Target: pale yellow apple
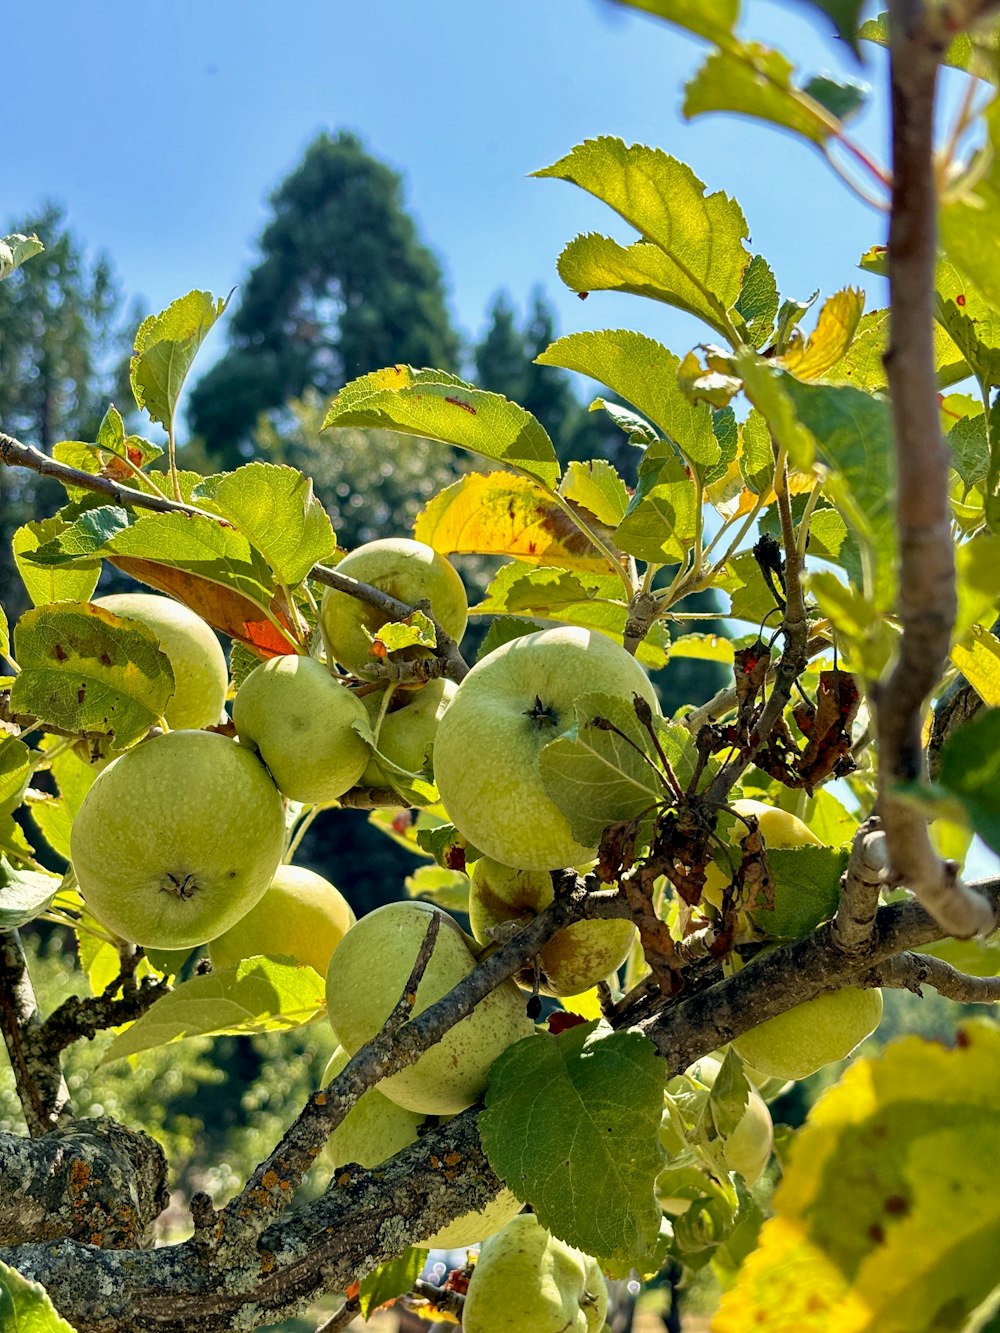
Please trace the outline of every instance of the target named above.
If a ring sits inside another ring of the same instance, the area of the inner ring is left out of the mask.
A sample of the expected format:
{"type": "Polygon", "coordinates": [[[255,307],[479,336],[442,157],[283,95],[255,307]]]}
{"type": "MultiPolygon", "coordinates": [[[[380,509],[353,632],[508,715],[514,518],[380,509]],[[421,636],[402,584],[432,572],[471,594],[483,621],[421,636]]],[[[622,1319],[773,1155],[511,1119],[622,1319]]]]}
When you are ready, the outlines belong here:
{"type": "Polygon", "coordinates": [[[733,1041],[732,1047],[756,1071],[770,1078],[803,1079],[828,1064],[845,1058],[878,1027],[884,1009],[881,990],[845,987],[834,991],[822,992],[814,998],[760,1024],[733,1041]]]}
{"type": "Polygon", "coordinates": [[[464,1333],[596,1333],[603,1328],[608,1303],[608,1288],[596,1260],[547,1233],[534,1214],[520,1214],[484,1243],[470,1280],[462,1316],[464,1333]]]}
{"type": "Polygon", "coordinates": [[[172,730],[199,729],[215,725],[222,721],[228,685],[228,671],[224,653],[214,632],[203,620],[186,606],[167,597],[144,593],[120,593],[94,598],[94,604],[120,616],[136,620],[153,631],[172,667],[175,685],[173,694],[167,704],[164,716],[172,730]]]}
{"type": "Polygon", "coordinates": [[[348,902],[331,882],[305,867],[282,865],[278,869],[262,898],[249,912],[227,931],[210,942],[207,950],[214,969],[233,967],[245,958],[263,954],[289,956],[311,967],[324,977],[333,951],[356,919],[348,902]]]}
{"type": "MultiPolygon", "coordinates": [[[[825,845],[801,819],[791,813],[751,798],[739,798],[731,802],[730,809],[739,816],[757,818],[760,833],[766,848],[777,850],[793,849],[805,846],[821,846],[825,845]]],[[[730,883],[729,874],[713,860],[706,866],[706,880],[701,897],[717,908],[721,908],[724,893],[730,883]]],[[[740,840],[749,830],[741,819],[736,819],[729,829],[729,843],[735,850],[734,868],[738,866],[741,853],[740,840]]],[[[752,908],[754,903],[742,904],[744,909],[752,908]]]]}
{"type": "Polygon", "coordinates": [[[255,668],[242,683],[233,702],[233,720],[241,742],[257,750],[283,794],[296,802],[332,802],[357,783],[370,757],[371,748],[355,727],[356,723],[366,732],[369,718],[362,702],[347,687],[335,679],[322,663],[306,656],[292,655],[273,658],[255,668]]]}
{"type": "MultiPolygon", "coordinates": [[[[440,928],[430,960],[418,987],[414,1016],[447,994],[475,965],[474,942],[447,913],[428,903],[413,900],[390,903],[361,918],[345,935],[330,960],[326,982],[327,1012],[337,1040],[352,1054],[376,1035],[401,997],[433,914],[440,915],[440,928]]],[[[535,1031],[526,1014],[524,997],[513,982],[505,982],[486,996],[467,1017],[450,1029],[441,1041],[424,1052],[415,1063],[384,1081],[386,1093],[402,1106],[427,1114],[450,1115],[466,1108],[483,1096],[491,1063],[511,1044],[535,1031]]]]}
{"type": "MultiPolygon", "coordinates": [[[[411,607],[421,602],[429,603],[431,615],[452,638],[460,641],[467,625],[468,605],[464,584],[455,569],[445,558],[423,543],[403,538],[387,538],[366,543],[348,554],[337,566],[337,572],[377,588],[411,607]]],[[[320,620],[323,637],[334,659],[355,675],[374,678],[377,674],[377,660],[371,655],[372,639],[392,618],[352,595],[327,587],[323,597],[320,620]]],[[[424,653],[426,649],[414,648],[398,650],[403,659],[424,653]]]]}
{"type": "MultiPolygon", "coordinates": [[[[540,991],[553,996],[574,996],[588,989],[618,969],[626,959],[636,933],[631,921],[615,919],[576,922],[558,931],[543,948],[538,957],[540,991]]],[[[472,932],[481,944],[501,942],[501,936],[513,921],[527,923],[554,900],[551,875],[546,871],[516,870],[484,856],[474,865],[469,898],[469,915],[472,932]]],[[[517,977],[519,985],[529,990],[533,988],[535,970],[528,964],[517,977]]]]}
{"type": "Polygon", "coordinates": [[[603,693],[629,702],[638,694],[658,713],[656,694],[643,668],[624,648],[602,634],[570,625],[533,633],[505,643],[478,662],[461,683],[439,726],[434,748],[434,779],[450,818],[467,841],[494,860],[519,869],[542,870],[578,865],[594,858],[597,848],[584,846],[573,837],[569,820],[546,792],[538,760],[543,747],[574,725],[574,702],[584,694],[603,693]]]}
{"type": "Polygon", "coordinates": [[[203,731],[175,731],[144,741],[108,765],[94,780],[73,823],[70,848],[73,867],[87,905],[104,925],[131,943],[165,950],[192,947],[224,932],[249,911],[264,894],[280,863],[285,841],[284,804],[259,758],[221,734],[203,731]]]}

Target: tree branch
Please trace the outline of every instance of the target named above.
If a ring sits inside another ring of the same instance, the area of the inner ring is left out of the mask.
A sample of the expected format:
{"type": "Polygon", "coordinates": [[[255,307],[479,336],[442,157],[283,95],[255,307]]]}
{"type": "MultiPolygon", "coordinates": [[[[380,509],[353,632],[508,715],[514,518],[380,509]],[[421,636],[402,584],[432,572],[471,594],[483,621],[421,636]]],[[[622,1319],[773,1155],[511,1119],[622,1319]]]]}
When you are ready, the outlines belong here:
{"type": "Polygon", "coordinates": [[[953,868],[934,851],[923,815],[894,795],[895,784],[923,776],[921,727],[924,704],[944,672],[956,607],[954,558],[948,488],[950,457],[939,427],[933,341],[936,222],[933,122],[938,66],[949,36],[940,12],[918,0],[889,0],[893,181],[888,257],[891,298],[890,342],[885,361],[892,406],[896,451],[897,525],[899,536],[899,614],[902,630],[897,661],[875,691],[879,753],[879,810],[889,847],[889,884],[906,884],[948,934],[965,937],[992,929],[997,919],[993,907],[962,884],[953,868]]]}
{"type": "Polygon", "coordinates": [[[36,1139],[70,1118],[69,1093],[62,1072],[57,1052],[49,1052],[39,1042],[42,1025],[18,931],[0,934],[0,1022],[15,1078],[16,1087],[30,1135],[36,1139]]]}
{"type": "Polygon", "coordinates": [[[930,955],[905,952],[875,967],[860,978],[859,984],[869,986],[904,988],[920,995],[922,985],[928,985],[949,999],[966,1004],[990,1004],[1000,1002],[1000,977],[976,977],[967,975],[946,962],[930,955]]]}
{"type": "Polygon", "coordinates": [[[841,897],[831,928],[832,943],[843,953],[857,955],[866,948],[870,940],[877,913],[879,896],[888,862],[884,835],[879,828],[877,819],[871,818],[859,826],[853,842],[848,865],[841,882],[841,897]]]}

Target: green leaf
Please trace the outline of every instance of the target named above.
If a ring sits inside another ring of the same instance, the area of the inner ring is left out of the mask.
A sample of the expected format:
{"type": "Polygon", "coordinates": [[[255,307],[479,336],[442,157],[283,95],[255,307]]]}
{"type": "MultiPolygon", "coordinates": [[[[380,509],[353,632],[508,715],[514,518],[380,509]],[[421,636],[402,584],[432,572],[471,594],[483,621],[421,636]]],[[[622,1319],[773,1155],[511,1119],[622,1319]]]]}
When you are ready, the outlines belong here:
{"type": "Polygon", "coordinates": [[[670,644],[669,657],[671,661],[680,658],[717,662],[732,666],[734,660],[734,646],[732,640],[718,634],[692,633],[675,638],[670,644]]]}
{"type": "Polygon", "coordinates": [[[17,529],[13,535],[12,548],[16,565],[34,606],[61,601],[87,601],[95,590],[100,576],[101,562],[99,558],[77,563],[71,568],[39,565],[23,558],[59,537],[69,526],[56,515],[47,519],[31,522],[17,529]]]}
{"type": "Polygon", "coordinates": [[[814,144],[823,145],[839,130],[839,118],[830,112],[828,101],[842,106],[849,115],[863,102],[864,91],[856,85],[835,84],[831,79],[813,91],[821,92],[821,101],[793,83],[794,66],[782,53],[755,42],[729,42],[724,50],[713,51],[686,87],[683,114],[688,120],[707,112],[725,112],[744,115],[769,122],[799,135],[814,144]]]}
{"type": "Polygon", "coordinates": [[[244,959],[239,965],[187,980],[157,1001],[134,1024],[115,1038],[101,1063],[194,1036],[217,1035],[243,1035],[278,1030],[289,1030],[311,1021],[325,1009],[324,982],[312,968],[261,956],[244,959]]]}
{"type": "Polygon", "coordinates": [[[28,260],[44,250],[44,246],[35,233],[29,236],[17,232],[0,238],[0,280],[6,278],[17,268],[28,260]]]}
{"type": "MultiPolygon", "coordinates": [[[[809,473],[813,468],[815,452],[815,440],[799,419],[788,390],[792,377],[782,373],[754,353],[744,352],[733,356],[734,369],[743,380],[745,394],[779,445],[785,449],[790,463],[803,472],[809,473]]],[[[770,467],[773,475],[773,459],[770,467]]]]}
{"type": "Polygon", "coordinates": [[[468,843],[453,825],[439,820],[434,826],[417,827],[415,835],[416,847],[434,858],[438,865],[444,869],[464,869],[466,861],[472,862],[479,859],[482,854],[468,843]]]}
{"type": "Polygon", "coordinates": [[[35,871],[15,869],[4,859],[0,857],[0,933],[20,928],[48,909],[61,883],[61,877],[35,871]]]}
{"type": "Polygon", "coordinates": [[[10,639],[9,626],[6,613],[1,605],[0,607],[0,657],[9,658],[10,650],[10,639]]]}
{"type": "Polygon", "coordinates": [[[897,644],[897,633],[860,589],[846,585],[831,571],[819,571],[808,576],[807,587],[815,598],[821,613],[829,618],[837,631],[838,643],[848,669],[874,680],[880,678],[897,644]]]}
{"type": "MultiPolygon", "coordinates": [[[[516,562],[501,567],[490,584],[482,601],[470,610],[471,615],[485,614],[528,617],[533,622],[544,619],[596,629],[621,643],[628,612],[622,597],[622,585],[616,577],[545,567],[537,568],[516,562]]],[[[666,664],[669,633],[661,623],[657,623],[640,645],[636,655],[644,664],[656,669],[666,664]]],[[[540,627],[532,622],[526,633],[540,627]]]]}
{"type": "Polygon", "coordinates": [[[573,370],[597,380],[631,403],[680,449],[693,464],[712,465],[719,459],[719,445],[712,428],[712,412],[706,404],[693,406],[681,391],[677,379],[680,361],[660,343],[644,335],[626,330],[606,330],[572,334],[557,340],[535,359],[537,363],[573,370]]]}
{"type": "Polygon", "coordinates": [[[623,1259],[644,1256],[657,1240],[661,1215],[653,1193],[654,1180],[664,1161],[657,1136],[663,1104],[664,1067],[651,1044],[638,1032],[614,1032],[596,1022],[575,1027],[559,1035],[537,1034],[511,1046],[492,1066],[485,1110],[478,1120],[484,1148],[493,1168],[521,1200],[531,1204],[544,1228],[587,1253],[623,1259]]]}
{"type": "MultiPolygon", "coordinates": [[[[553,165],[533,175],[568,180],[607,203],[657,249],[660,264],[653,267],[661,299],[697,314],[729,338],[733,329],[727,313],[738,298],[750,256],[742,243],[749,233],[740,205],[720,192],[707,196],[705,186],[687,165],[657,149],[639,145],[627,146],[622,140],[607,136],[584,142],[553,165]]],[[[588,290],[588,283],[581,288],[564,273],[570,251],[564,251],[559,262],[560,275],[576,290],[588,290]]],[[[643,243],[619,254],[637,260],[643,243]]],[[[600,262],[600,247],[595,247],[589,262],[600,262]]],[[[604,246],[605,262],[614,253],[604,246]]],[[[594,239],[584,237],[571,244],[594,239]]],[[[604,287],[599,281],[589,287],[604,287]]]]}
{"type": "Polygon", "coordinates": [[[961,544],[956,553],[956,571],[958,591],[958,612],[953,632],[955,639],[960,640],[975,624],[993,619],[996,605],[1000,597],[1000,535],[981,531],[970,540],[961,544]]]}
{"type": "Polygon", "coordinates": [[[771,588],[761,572],[760,566],[751,552],[743,552],[727,561],[725,576],[716,586],[722,591],[730,594],[731,602],[729,613],[732,618],[744,620],[760,627],[776,610],[778,604],[771,588]]]}
{"type": "Polygon", "coordinates": [[[42,1285],[26,1278],[15,1269],[0,1261],[0,1325],[6,1333],[74,1333],[73,1327],[58,1314],[48,1294],[42,1285]]]}
{"type": "Polygon", "coordinates": [[[740,293],[734,308],[746,324],[746,339],[753,347],[760,349],[768,340],[772,332],[779,305],[779,296],[774,274],[766,260],[760,255],[754,255],[747,268],[740,293]]]}
{"type": "Polygon", "coordinates": [[[336,549],[336,542],[329,516],[314,494],[311,480],[292,467],[253,461],[229,473],[208,477],[195,488],[195,502],[230,521],[264,557],[280,584],[293,588],[304,579],[313,565],[330,557],[336,549]]]}
{"type": "Polygon", "coordinates": [[[658,446],[648,451],[640,464],[637,487],[624,518],[615,533],[615,539],[621,549],[641,559],[656,563],[672,563],[685,560],[694,544],[699,519],[697,486],[684,463],[677,457],[670,446],[658,446]]]}
{"type": "Polygon", "coordinates": [[[666,795],[663,782],[646,755],[653,748],[648,733],[639,723],[632,702],[597,693],[583,696],[574,703],[574,722],[564,733],[542,748],[539,758],[541,777],[547,794],[569,819],[574,837],[585,846],[596,846],[607,826],[649,813],[666,795]],[[593,723],[597,717],[611,722],[618,731],[605,730],[593,723]]]}
{"type": "Polygon", "coordinates": [[[39,794],[40,798],[31,800],[28,807],[32,819],[51,848],[66,861],[70,861],[70,834],[72,823],[99,771],[98,766],[90,763],[78,755],[74,749],[60,750],[61,740],[57,737],[45,737],[40,744],[44,752],[55,751],[48,762],[50,773],[56,784],[58,795],[39,794]]]}
{"type": "Polygon", "coordinates": [[[774,906],[754,908],[751,902],[751,918],[756,930],[772,938],[798,939],[809,933],[822,922],[832,917],[840,901],[840,880],[847,867],[848,854],[846,850],[812,846],[791,849],[768,849],[767,856],[774,884],[774,906]]]}
{"type": "Polygon", "coordinates": [[[989,469],[990,453],[985,414],[982,410],[975,412],[976,401],[964,395],[952,394],[941,403],[942,414],[946,419],[953,414],[958,418],[947,432],[946,440],[951,452],[953,466],[967,488],[982,485],[986,480],[989,469]]]}
{"type": "Polygon", "coordinates": [[[416,610],[404,621],[387,622],[379,628],[371,641],[381,643],[387,653],[417,645],[431,647],[435,647],[437,642],[434,625],[425,613],[416,610]]]}
{"type": "Polygon", "coordinates": [[[749,1256],[713,1318],[713,1333],[746,1333],[746,1329],[816,1333],[848,1327],[855,1333],[938,1333],[963,1327],[964,1317],[997,1286],[996,1254],[1000,1251],[1000,1196],[991,1184],[997,1157],[997,1117],[1000,1112],[1000,1032],[990,1020],[963,1022],[960,1041],[952,1048],[913,1036],[901,1037],[875,1059],[859,1059],[817,1102],[794,1142],[773,1202],[775,1216],[763,1225],[759,1248],[749,1256]]]}
{"type": "Polygon", "coordinates": [[[977,625],[959,642],[954,645],[950,657],[989,708],[1000,708],[1000,640],[986,628],[977,625]]]}
{"type": "Polygon", "coordinates": [[[57,517],[35,526],[48,533],[48,524],[57,524],[35,550],[24,546],[25,563],[33,567],[81,567],[89,572],[95,559],[107,546],[113,537],[130,526],[133,517],[125,510],[114,506],[102,506],[84,511],[68,523],[57,517]]]}
{"type": "Polygon", "coordinates": [[[588,410],[592,412],[602,410],[606,412],[614,424],[627,435],[629,443],[635,447],[643,449],[650,445],[657,443],[660,438],[654,428],[640,416],[617,403],[598,397],[590,405],[588,410]]]}
{"type": "Polygon", "coordinates": [[[948,963],[967,975],[982,977],[1000,976],[1000,938],[995,934],[987,939],[978,938],[963,940],[947,938],[921,948],[918,952],[927,953],[948,963]]]}
{"type": "Polygon", "coordinates": [[[12,710],[37,717],[41,722],[70,731],[106,735],[122,748],[138,740],[160,719],[174,688],[173,670],[154,633],[144,625],[89,604],[57,603],[25,612],[15,629],[15,651],[22,669],[11,690],[12,710]]]}
{"type": "Polygon", "coordinates": [[[628,505],[629,495],[625,483],[612,464],[602,459],[594,459],[586,462],[574,460],[569,463],[559,486],[560,494],[588,511],[609,527],[615,527],[624,516],[628,505]]]}
{"type": "Polygon", "coordinates": [[[947,256],[966,277],[978,288],[978,292],[996,311],[1000,311],[1000,103],[993,101],[984,114],[989,142],[980,150],[989,166],[966,190],[958,187],[944,198],[939,213],[939,235],[941,245],[947,256]]]}
{"type": "Polygon", "coordinates": [[[1000,854],[1000,708],[994,708],[980,714],[970,722],[956,730],[942,749],[939,785],[961,799],[973,828],[994,851],[1000,854]]]}
{"type": "Polygon", "coordinates": [[[228,299],[216,299],[207,291],[191,291],[158,314],[147,317],[137,330],[130,365],[130,381],[137,406],[146,411],[152,421],[160,423],[170,432],[183,384],[201,344],[228,303],[228,299]]]}
{"type": "Polygon", "coordinates": [[[403,365],[363,376],[344,387],[331,401],[322,426],[359,426],[385,429],[451,443],[540,480],[546,486],[554,485],[561,471],[551,440],[539,422],[529,413],[501,395],[481,390],[440,372],[419,372],[403,365]],[[429,380],[431,373],[441,378],[429,380]]]}
{"type": "Polygon", "coordinates": [[[9,813],[19,805],[32,772],[32,758],[30,750],[21,740],[9,735],[0,733],[0,813],[9,813]]]}
{"type": "Polygon", "coordinates": [[[711,41],[724,43],[731,35],[740,13],[740,0],[714,0],[707,6],[703,0],[619,0],[625,5],[655,15],[687,31],[711,41]]]}
{"type": "Polygon", "coordinates": [[[436,865],[421,865],[403,881],[410,898],[423,898],[432,902],[450,913],[468,913],[469,905],[470,879],[463,871],[452,870],[436,865]]]}
{"type": "Polygon", "coordinates": [[[828,16],[832,21],[838,36],[850,46],[855,55],[858,55],[858,32],[862,10],[866,7],[865,0],[800,0],[828,16]]]}
{"type": "Polygon", "coordinates": [[[375,1310],[412,1290],[426,1262],[428,1250],[410,1246],[403,1253],[365,1276],[360,1283],[359,1301],[362,1318],[367,1321],[375,1310]]]}
{"type": "Polygon", "coordinates": [[[481,660],[503,644],[511,640],[540,630],[545,627],[541,622],[505,616],[495,616],[491,621],[476,658],[477,662],[481,660]]]}

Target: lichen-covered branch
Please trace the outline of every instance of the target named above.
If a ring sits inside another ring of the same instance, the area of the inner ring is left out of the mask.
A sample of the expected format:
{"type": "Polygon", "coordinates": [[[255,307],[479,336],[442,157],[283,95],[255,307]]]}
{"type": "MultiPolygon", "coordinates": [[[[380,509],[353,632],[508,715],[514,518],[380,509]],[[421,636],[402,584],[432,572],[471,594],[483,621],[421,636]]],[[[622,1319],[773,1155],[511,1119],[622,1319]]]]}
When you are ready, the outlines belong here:
{"type": "Polygon", "coordinates": [[[899,541],[898,610],[902,630],[897,661],[876,691],[879,750],[879,810],[888,843],[890,884],[906,884],[947,932],[962,937],[991,929],[996,920],[993,907],[962,884],[951,866],[934,852],[923,815],[895,796],[895,784],[923,776],[922,731],[923,709],[946,664],[956,606],[954,551],[948,489],[950,458],[939,425],[933,339],[936,248],[936,200],[933,138],[935,98],[939,61],[951,36],[945,7],[928,6],[921,0],[889,0],[893,181],[888,260],[891,306],[889,347],[885,360],[892,405],[896,455],[896,510],[899,541]]]}
{"type": "Polygon", "coordinates": [[[30,1135],[36,1139],[70,1117],[69,1092],[63,1076],[57,1053],[49,1052],[39,1041],[42,1025],[18,931],[0,933],[0,1023],[15,1079],[15,1084],[30,1135]]]}

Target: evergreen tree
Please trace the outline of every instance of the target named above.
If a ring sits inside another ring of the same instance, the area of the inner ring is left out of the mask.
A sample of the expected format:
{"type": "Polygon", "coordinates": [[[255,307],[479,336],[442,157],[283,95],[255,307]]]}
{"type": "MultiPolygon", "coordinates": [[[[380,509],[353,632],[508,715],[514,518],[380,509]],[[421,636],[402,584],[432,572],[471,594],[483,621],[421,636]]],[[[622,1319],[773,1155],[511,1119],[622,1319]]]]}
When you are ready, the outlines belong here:
{"type": "Polygon", "coordinates": [[[252,454],[251,436],[259,413],[284,405],[311,387],[326,397],[351,377],[398,362],[457,370],[460,347],[447,313],[441,270],[403,206],[401,177],[369,155],[353,134],[321,135],[308,147],[304,159],[271,198],[273,217],[260,238],[261,259],[249,275],[230,325],[230,349],[195,387],[189,404],[192,429],[226,466],[252,454]]]}

